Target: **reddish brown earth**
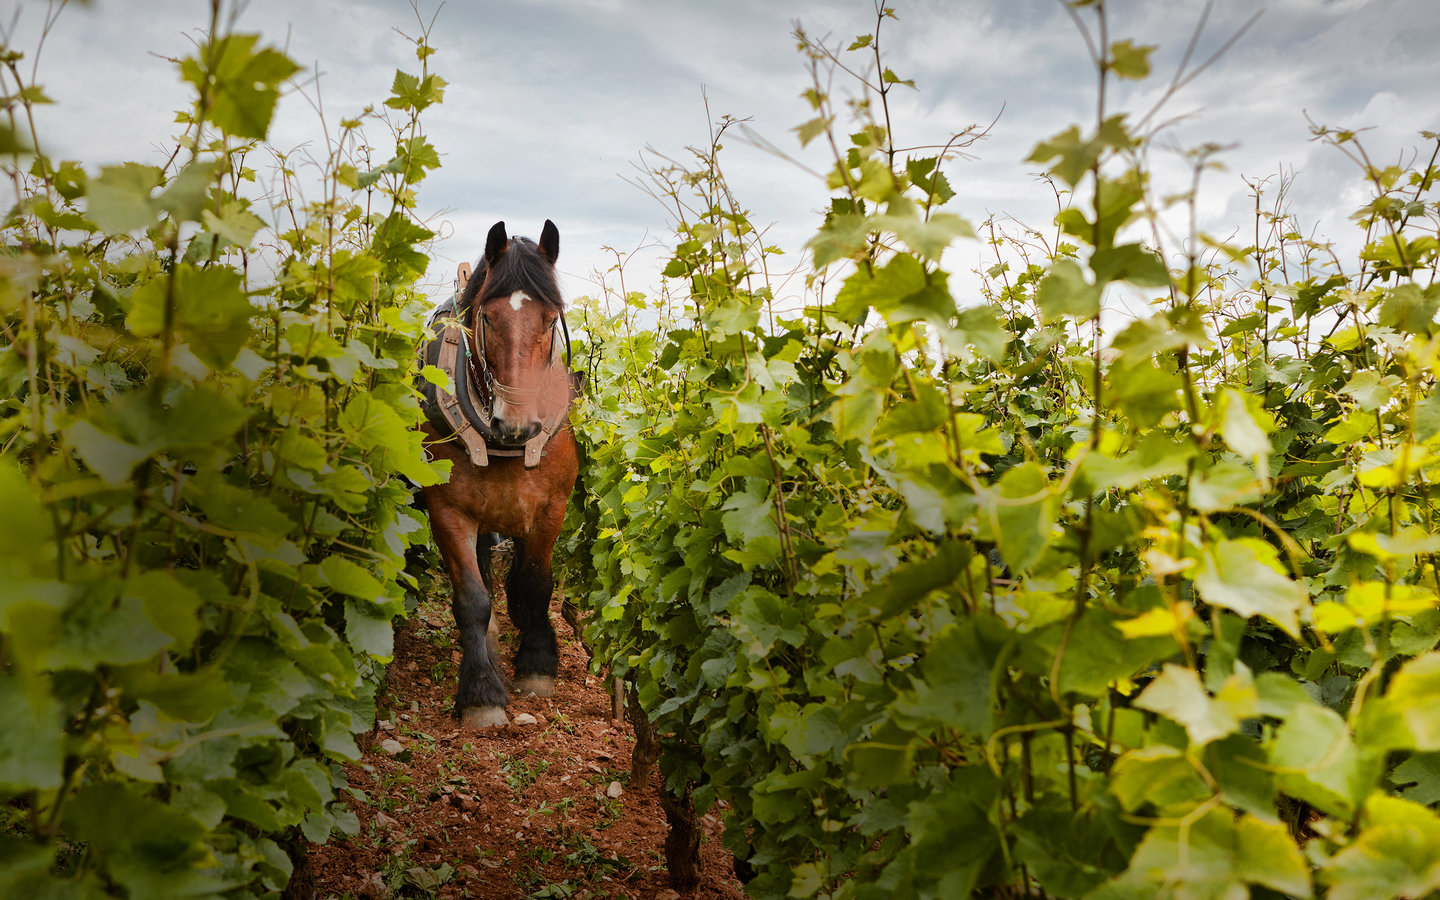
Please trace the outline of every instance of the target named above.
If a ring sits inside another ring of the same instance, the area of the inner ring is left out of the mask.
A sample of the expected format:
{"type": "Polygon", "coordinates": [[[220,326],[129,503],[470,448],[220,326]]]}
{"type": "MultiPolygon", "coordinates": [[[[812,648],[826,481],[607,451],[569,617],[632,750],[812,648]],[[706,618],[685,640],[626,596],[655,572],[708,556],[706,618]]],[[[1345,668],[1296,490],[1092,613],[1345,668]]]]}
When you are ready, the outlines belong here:
{"type": "MultiPolygon", "coordinates": [[[[511,725],[482,732],[459,731],[451,711],[459,654],[447,597],[424,602],[397,630],[395,655],[380,702],[381,724],[359,739],[364,761],[348,767],[351,786],[364,794],[350,802],[361,822],[360,835],[311,850],[306,897],[364,900],[395,898],[631,898],[635,900],[674,900],[678,897],[735,900],[744,897],[720,838],[722,828],[715,814],[702,817],[702,881],[697,889],[681,894],[669,887],[663,854],[667,825],[656,795],[657,774],[646,788],[631,790],[628,784],[634,735],[628,723],[611,720],[611,701],[602,679],[588,672],[588,655],[569,626],[551,611],[561,643],[556,695],[552,698],[511,698],[511,725]],[[389,738],[404,748],[395,756],[380,746],[389,738]],[[517,726],[514,719],[527,712],[537,723],[517,726]]],[[[502,614],[502,656],[508,661],[514,634],[502,614]]]]}

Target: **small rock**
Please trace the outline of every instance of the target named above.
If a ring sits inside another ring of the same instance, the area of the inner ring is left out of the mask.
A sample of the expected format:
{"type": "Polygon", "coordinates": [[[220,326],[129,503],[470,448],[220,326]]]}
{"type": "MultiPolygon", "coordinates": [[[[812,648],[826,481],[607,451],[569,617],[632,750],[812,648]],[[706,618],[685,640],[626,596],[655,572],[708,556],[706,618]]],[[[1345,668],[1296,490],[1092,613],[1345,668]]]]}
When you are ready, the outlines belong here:
{"type": "Polygon", "coordinates": [[[407,721],[405,722],[411,721],[411,716],[405,713],[401,713],[398,717],[401,721],[407,721]]]}
{"type": "Polygon", "coordinates": [[[396,728],[393,722],[386,720],[382,720],[377,723],[380,730],[387,732],[393,731],[396,728]]]}
{"type": "Polygon", "coordinates": [[[380,748],[386,753],[392,756],[398,755],[404,751],[404,746],[398,741],[392,738],[388,738],[380,742],[380,748]]]}
{"type": "Polygon", "coordinates": [[[611,799],[617,799],[621,797],[623,793],[623,788],[620,782],[616,781],[611,781],[606,790],[606,796],[611,799]]]}
{"type": "Polygon", "coordinates": [[[535,725],[538,721],[534,715],[527,713],[520,713],[513,718],[513,723],[520,726],[531,725],[535,725]]]}
{"type": "Polygon", "coordinates": [[[418,701],[411,701],[410,706],[410,711],[413,713],[418,713],[420,710],[420,706],[418,701]]]}
{"type": "Polygon", "coordinates": [[[681,895],[677,892],[671,889],[668,889],[658,894],[657,893],[655,900],[680,900],[681,895]]]}
{"type": "Polygon", "coordinates": [[[571,780],[572,776],[567,774],[563,776],[558,780],[562,783],[567,783],[571,780]]]}
{"type": "Polygon", "coordinates": [[[474,802],[469,796],[458,793],[451,793],[448,798],[451,805],[459,809],[465,810],[474,807],[474,802]]]}
{"type": "Polygon", "coordinates": [[[399,823],[397,820],[383,812],[377,812],[373,822],[376,827],[388,830],[393,830],[399,827],[399,823]]]}
{"type": "Polygon", "coordinates": [[[380,874],[373,871],[364,878],[356,892],[356,896],[361,900],[390,900],[391,894],[380,874]]]}
{"type": "Polygon", "coordinates": [[[500,861],[487,858],[481,858],[480,863],[488,868],[499,868],[502,864],[500,861]]]}

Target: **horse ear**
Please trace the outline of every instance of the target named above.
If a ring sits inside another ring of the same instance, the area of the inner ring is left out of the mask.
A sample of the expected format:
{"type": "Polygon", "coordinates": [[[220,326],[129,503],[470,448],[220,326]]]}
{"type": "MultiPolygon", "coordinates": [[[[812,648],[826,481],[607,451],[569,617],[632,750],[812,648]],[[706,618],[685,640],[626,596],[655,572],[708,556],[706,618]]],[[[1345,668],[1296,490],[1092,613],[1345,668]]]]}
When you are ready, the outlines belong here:
{"type": "Polygon", "coordinates": [[[552,221],[547,219],[543,226],[539,244],[541,251],[553,264],[558,260],[559,239],[558,230],[552,221]]]}
{"type": "Polygon", "coordinates": [[[487,264],[493,266],[507,250],[508,240],[504,222],[502,221],[496,223],[489,231],[487,238],[484,254],[487,264]]]}

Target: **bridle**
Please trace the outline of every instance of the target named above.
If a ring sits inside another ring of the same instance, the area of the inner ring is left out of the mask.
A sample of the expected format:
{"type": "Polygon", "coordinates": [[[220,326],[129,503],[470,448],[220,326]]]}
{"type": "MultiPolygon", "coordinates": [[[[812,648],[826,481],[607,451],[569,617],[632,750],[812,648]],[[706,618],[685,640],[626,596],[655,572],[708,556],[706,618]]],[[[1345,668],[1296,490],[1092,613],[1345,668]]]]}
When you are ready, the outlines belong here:
{"type": "MultiPolygon", "coordinates": [[[[536,388],[523,388],[505,384],[497,380],[489,365],[486,350],[486,327],[488,319],[483,310],[484,303],[475,305],[476,322],[473,329],[477,350],[472,353],[470,340],[463,341],[465,362],[472,376],[476,377],[482,386],[484,406],[483,415],[487,423],[493,419],[495,402],[498,398],[508,405],[524,405],[537,399],[546,386],[544,378],[536,388]]],[[[559,311],[550,326],[550,343],[548,368],[553,369],[558,363],[556,356],[556,334],[557,326],[563,335],[565,348],[565,365],[562,372],[569,372],[571,364],[571,341],[563,311],[559,311]]]]}

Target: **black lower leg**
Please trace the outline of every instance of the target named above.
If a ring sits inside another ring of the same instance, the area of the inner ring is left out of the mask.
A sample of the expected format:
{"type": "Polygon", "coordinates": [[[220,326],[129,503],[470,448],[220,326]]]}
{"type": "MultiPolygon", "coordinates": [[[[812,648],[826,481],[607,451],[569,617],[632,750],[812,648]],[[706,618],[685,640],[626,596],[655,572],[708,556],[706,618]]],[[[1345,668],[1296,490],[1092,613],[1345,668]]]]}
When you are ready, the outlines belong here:
{"type": "Polygon", "coordinates": [[[548,613],[550,600],[553,590],[553,580],[549,567],[525,565],[518,551],[506,582],[510,616],[520,633],[520,639],[514,662],[516,677],[533,674],[555,676],[558,666],[558,655],[556,635],[548,613]]]}
{"type": "Polygon", "coordinates": [[[464,576],[455,587],[452,609],[459,633],[462,653],[456,702],[456,715],[468,707],[484,706],[501,707],[506,706],[506,692],[498,668],[487,641],[487,630],[492,611],[490,596],[477,574],[464,576]]]}
{"type": "Polygon", "coordinates": [[[476,547],[477,564],[483,581],[487,589],[493,593],[495,586],[493,572],[494,550],[501,540],[501,536],[494,533],[483,533],[477,538],[476,547]]]}

